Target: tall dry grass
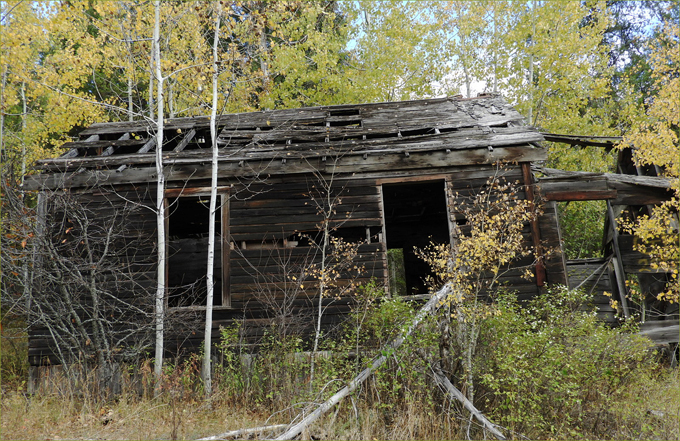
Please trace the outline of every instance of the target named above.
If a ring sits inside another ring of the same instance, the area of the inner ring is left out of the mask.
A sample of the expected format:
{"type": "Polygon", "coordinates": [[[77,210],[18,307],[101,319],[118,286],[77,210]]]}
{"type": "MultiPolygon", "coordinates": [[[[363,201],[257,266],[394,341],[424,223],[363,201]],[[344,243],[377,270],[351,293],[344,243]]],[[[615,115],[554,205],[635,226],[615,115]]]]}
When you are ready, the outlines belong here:
{"type": "MultiPolygon", "coordinates": [[[[354,376],[412,313],[412,306],[399,301],[384,301],[373,309],[361,311],[362,322],[353,323],[347,333],[336,339],[328,339],[327,356],[317,358],[314,384],[309,381],[309,358],[300,339],[281,340],[274,334],[263,342],[257,355],[241,353],[239,329],[224,329],[213,380],[215,395],[206,403],[200,380],[200,356],[168,361],[159,397],[153,397],[154,377],[150,362],[121,368],[120,393],[108,397],[95,387],[75,387],[56,373],[51,380],[57,387],[46,385],[29,396],[19,374],[3,377],[0,423],[1,439],[195,439],[232,430],[292,422],[301,411],[310,411],[354,376]]],[[[482,366],[487,374],[495,374],[496,381],[480,388],[476,403],[495,422],[507,421],[510,437],[518,439],[680,439],[680,386],[678,372],[657,359],[630,366],[620,372],[605,370],[606,377],[580,385],[579,395],[547,396],[552,374],[532,348],[541,333],[517,329],[526,320],[510,307],[500,323],[497,318],[481,353],[486,359],[482,366]],[[553,399],[570,405],[561,412],[573,419],[561,418],[550,427],[551,410],[543,408],[553,399]],[[505,382],[509,371],[521,379],[536,378],[532,390],[505,382]],[[532,370],[531,365],[502,364],[512,356],[521,359],[529,353],[542,370],[532,370]],[[518,400],[535,400],[534,415],[521,415],[506,406],[530,408],[518,400]],[[516,342],[512,355],[500,334],[516,342]],[[612,389],[606,395],[598,392],[602,384],[612,389]],[[512,391],[515,402],[506,401],[512,391]]],[[[438,356],[436,323],[428,323],[358,390],[302,434],[302,439],[485,439],[485,435],[458,403],[447,400],[428,375],[430,361],[438,356]]],[[[585,357],[583,368],[605,366],[629,345],[612,352],[608,331],[598,330],[604,338],[594,340],[590,321],[577,322],[588,327],[573,340],[565,332],[575,329],[559,322],[557,329],[567,351],[600,350],[598,360],[585,357]]],[[[562,367],[554,375],[579,379],[582,369],[570,373],[562,367]]],[[[561,355],[570,363],[579,362],[572,354],[561,355]]],[[[12,361],[7,367],[23,365],[12,361]]]]}
{"type": "MultiPolygon", "coordinates": [[[[263,407],[253,409],[225,401],[218,395],[211,406],[200,400],[188,397],[174,400],[168,395],[155,399],[124,395],[113,401],[96,405],[85,405],[77,398],[65,399],[55,395],[36,395],[29,397],[20,392],[10,391],[2,394],[1,438],[9,440],[88,439],[112,440],[193,439],[238,429],[287,422],[289,415],[286,411],[270,419],[270,412],[263,407]]],[[[382,407],[362,401],[357,397],[342,403],[303,434],[303,439],[372,440],[377,439],[422,440],[466,439],[469,419],[455,404],[448,403],[437,411],[419,402],[403,402],[388,411],[382,407]]],[[[679,439],[678,418],[680,414],[678,376],[677,370],[662,370],[654,381],[628,391],[627,399],[618,403],[603,418],[596,438],[593,432],[581,430],[579,435],[575,436],[567,430],[554,439],[647,439],[666,440],[679,439]],[[603,429],[608,436],[602,437],[603,429]]],[[[514,434],[516,439],[546,439],[539,433],[514,434]]],[[[475,438],[483,439],[474,424],[471,431],[475,438]]]]}

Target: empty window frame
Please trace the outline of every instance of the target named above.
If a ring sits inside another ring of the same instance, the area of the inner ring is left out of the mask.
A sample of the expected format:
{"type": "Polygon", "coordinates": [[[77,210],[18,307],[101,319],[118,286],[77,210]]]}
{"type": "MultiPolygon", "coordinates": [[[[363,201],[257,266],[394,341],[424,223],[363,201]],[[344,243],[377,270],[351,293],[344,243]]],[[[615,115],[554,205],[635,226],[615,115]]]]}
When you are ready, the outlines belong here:
{"type": "MultiPolygon", "coordinates": [[[[205,307],[207,296],[207,259],[209,223],[210,188],[192,188],[180,190],[166,190],[166,234],[167,258],[166,262],[167,274],[167,303],[169,307],[205,307]]],[[[215,252],[213,277],[214,281],[213,306],[224,307],[231,307],[229,283],[229,244],[228,239],[229,229],[228,204],[229,196],[226,188],[219,188],[215,217],[215,252]]]]}

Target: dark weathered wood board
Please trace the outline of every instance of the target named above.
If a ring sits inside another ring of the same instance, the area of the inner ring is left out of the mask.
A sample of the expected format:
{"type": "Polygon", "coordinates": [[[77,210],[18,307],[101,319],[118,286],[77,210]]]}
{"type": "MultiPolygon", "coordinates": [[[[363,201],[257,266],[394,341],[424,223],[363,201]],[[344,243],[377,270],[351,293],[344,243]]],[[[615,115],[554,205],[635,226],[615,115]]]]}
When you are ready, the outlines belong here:
{"type": "Polygon", "coordinates": [[[656,344],[662,344],[677,343],[680,339],[680,329],[678,320],[655,320],[653,321],[648,321],[641,324],[640,334],[649,338],[656,344]]]}

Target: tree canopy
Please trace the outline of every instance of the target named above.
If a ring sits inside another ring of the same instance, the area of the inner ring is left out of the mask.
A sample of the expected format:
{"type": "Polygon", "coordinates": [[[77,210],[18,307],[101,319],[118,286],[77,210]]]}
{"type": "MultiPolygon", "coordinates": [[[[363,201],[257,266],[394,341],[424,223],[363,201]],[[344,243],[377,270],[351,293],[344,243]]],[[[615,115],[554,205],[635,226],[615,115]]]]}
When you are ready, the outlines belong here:
{"type": "MultiPolygon", "coordinates": [[[[502,0],[403,2],[399,1],[357,2],[287,0],[273,1],[220,1],[224,20],[218,39],[219,71],[217,97],[219,113],[346,103],[389,101],[461,94],[498,93],[525,115],[529,123],[547,132],[626,137],[624,145],[636,145],[636,161],[661,167],[670,178],[678,179],[678,116],[677,27],[680,9],[675,1],[586,0],[529,2],[502,0]]],[[[19,181],[35,159],[61,154],[59,147],[83,127],[95,122],[151,118],[155,111],[152,47],[153,9],[150,3],[137,0],[106,1],[74,0],[62,2],[8,0],[0,2],[1,164],[19,181]]],[[[207,115],[212,101],[211,79],[215,2],[163,2],[161,9],[161,62],[166,84],[165,114],[169,117],[207,115]]],[[[597,148],[580,149],[561,144],[550,144],[548,165],[562,169],[600,172],[613,171],[613,154],[597,148]]],[[[562,213],[568,224],[592,238],[600,235],[595,219],[603,206],[590,203],[565,207],[562,213]]],[[[596,240],[571,246],[582,256],[592,256],[598,246],[596,240]]]]}

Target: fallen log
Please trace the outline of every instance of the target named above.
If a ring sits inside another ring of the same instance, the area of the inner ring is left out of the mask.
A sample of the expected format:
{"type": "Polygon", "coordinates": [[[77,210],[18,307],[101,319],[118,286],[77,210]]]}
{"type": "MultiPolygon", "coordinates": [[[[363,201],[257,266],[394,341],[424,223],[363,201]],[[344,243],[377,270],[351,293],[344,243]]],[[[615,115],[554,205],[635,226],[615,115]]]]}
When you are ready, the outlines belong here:
{"type": "Polygon", "coordinates": [[[331,397],[314,411],[304,418],[298,423],[292,426],[275,440],[290,440],[298,436],[301,432],[338,403],[344,398],[353,392],[374,372],[385,363],[393,351],[400,347],[403,343],[412,333],[426,316],[437,310],[441,306],[443,302],[452,292],[451,284],[447,284],[430,298],[430,300],[426,303],[416,315],[408,329],[387,345],[386,350],[381,351],[382,355],[375,358],[369,367],[364,370],[356,377],[352,380],[342,389],[331,397]]]}
{"type": "Polygon", "coordinates": [[[506,440],[506,437],[495,427],[497,426],[492,423],[455,387],[437,365],[432,368],[435,380],[446,390],[450,397],[462,403],[465,408],[492,434],[499,440],[506,440]]]}
{"type": "Polygon", "coordinates": [[[279,425],[274,425],[258,427],[254,428],[240,429],[226,432],[221,434],[216,435],[197,439],[200,441],[209,441],[224,440],[234,438],[241,438],[246,435],[250,435],[255,433],[270,432],[287,428],[289,426],[286,424],[277,424],[279,425]]]}

